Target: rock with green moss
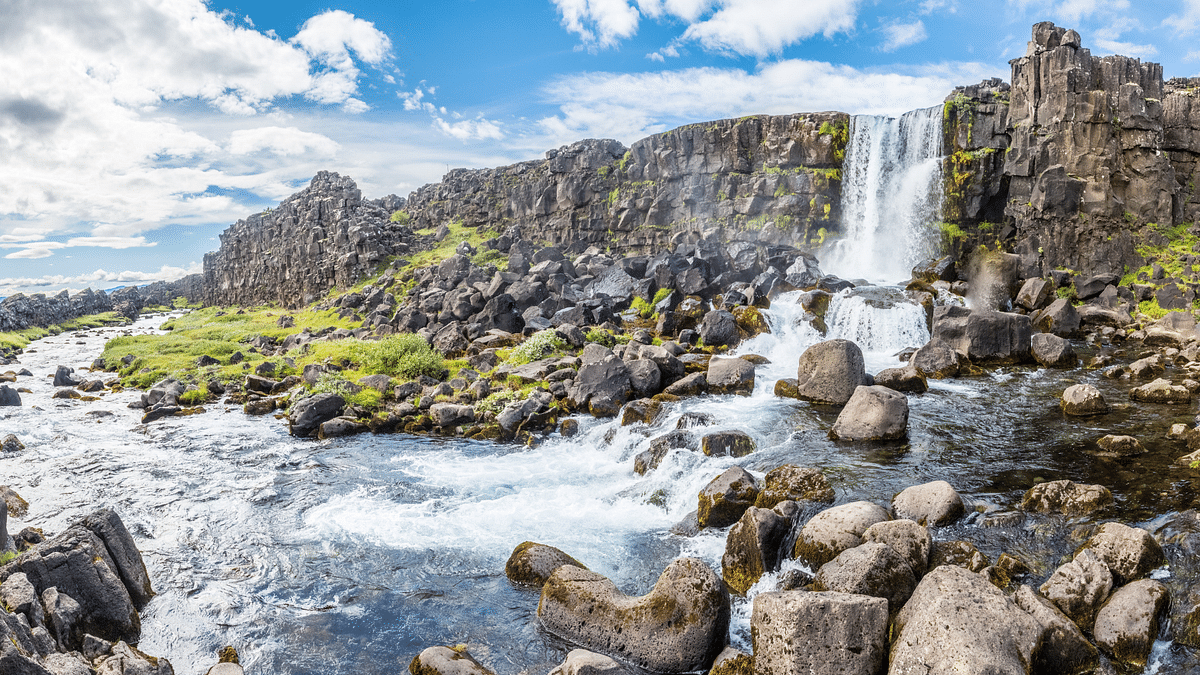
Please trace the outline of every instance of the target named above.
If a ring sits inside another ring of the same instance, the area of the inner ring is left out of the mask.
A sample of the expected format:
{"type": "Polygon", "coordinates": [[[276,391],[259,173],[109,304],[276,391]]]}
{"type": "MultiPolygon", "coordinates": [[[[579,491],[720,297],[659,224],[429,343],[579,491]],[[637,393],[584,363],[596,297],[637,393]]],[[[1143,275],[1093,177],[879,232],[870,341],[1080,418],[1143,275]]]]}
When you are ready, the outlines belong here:
{"type": "Polygon", "coordinates": [[[777,467],[766,474],[763,481],[763,488],[755,502],[755,506],[769,509],[784,501],[807,502],[805,501],[832,503],[835,498],[835,493],[824,474],[817,469],[790,464],[777,467]]]}
{"type": "Polygon", "coordinates": [[[700,447],[702,453],[708,456],[720,456],[743,457],[757,450],[757,445],[752,437],[744,432],[736,430],[714,432],[707,434],[701,438],[700,447]]]}
{"type": "Polygon", "coordinates": [[[748,471],[734,465],[708,483],[699,493],[697,515],[699,527],[725,527],[738,521],[746,510],[754,504],[759,492],[759,487],[755,478],[748,471]]]}
{"type": "Polygon", "coordinates": [[[435,646],[425,649],[410,662],[408,669],[411,675],[496,675],[493,671],[477,661],[468,653],[465,644],[454,647],[435,646]]]}
{"type": "Polygon", "coordinates": [[[1106,565],[1112,573],[1117,584],[1125,584],[1144,577],[1165,562],[1165,557],[1161,546],[1148,531],[1115,522],[1109,522],[1101,525],[1082,547],[1093,551],[1106,565]]]}
{"type": "Polygon", "coordinates": [[[1068,516],[1078,516],[1089,515],[1111,504],[1114,500],[1111,491],[1099,485],[1078,484],[1068,480],[1057,480],[1038,484],[1028,490],[1022,498],[1021,509],[1026,511],[1048,513],[1061,513],[1068,516]]]}
{"type": "Polygon", "coordinates": [[[781,548],[793,524],[791,518],[774,509],[749,507],[731,528],[727,536],[722,562],[722,577],[732,590],[742,595],[766,573],[777,570],[783,554],[781,548]]]}
{"type": "Polygon", "coordinates": [[[857,501],[827,509],[814,516],[802,529],[794,546],[793,557],[801,559],[814,567],[818,567],[837,557],[841,552],[862,544],[862,535],[870,526],[891,519],[884,508],[867,501],[857,501]]]}
{"type": "Polygon", "coordinates": [[[1166,587],[1158,581],[1143,579],[1131,583],[1118,589],[1099,610],[1096,616],[1093,634],[1097,644],[1103,651],[1120,664],[1132,668],[1144,668],[1159,631],[1159,619],[1169,603],[1169,596],[1166,587]]]}
{"type": "Polygon", "coordinates": [[[640,597],[626,596],[604,576],[570,565],[561,567],[552,574],[543,587],[537,613],[543,629],[584,648],[604,654],[652,673],[677,673],[707,670],[725,645],[730,617],[730,600],[720,578],[702,560],[682,557],[669,564],[650,592],[640,597]]]}
{"type": "Polygon", "coordinates": [[[505,568],[506,575],[511,582],[521,585],[541,587],[554,571],[564,565],[572,565],[584,569],[588,568],[568,554],[554,547],[529,541],[526,541],[516,547],[507,562],[505,568]]]}
{"type": "Polygon", "coordinates": [[[752,656],[729,645],[717,657],[707,675],[754,675],[754,661],[752,656]]]}
{"type": "Polygon", "coordinates": [[[771,329],[763,313],[758,307],[750,306],[741,306],[733,308],[732,312],[736,325],[744,340],[763,333],[770,333],[771,329]]]}
{"type": "Polygon", "coordinates": [[[762,593],[755,597],[751,617],[755,675],[837,675],[849,673],[871,675],[883,672],[887,662],[887,640],[888,616],[887,601],[881,598],[834,592],[785,591],[762,593]]]}
{"type": "Polygon", "coordinates": [[[649,399],[638,399],[627,404],[622,411],[621,418],[621,426],[627,426],[637,423],[649,425],[654,423],[660,416],[663,410],[662,403],[649,399]]]}

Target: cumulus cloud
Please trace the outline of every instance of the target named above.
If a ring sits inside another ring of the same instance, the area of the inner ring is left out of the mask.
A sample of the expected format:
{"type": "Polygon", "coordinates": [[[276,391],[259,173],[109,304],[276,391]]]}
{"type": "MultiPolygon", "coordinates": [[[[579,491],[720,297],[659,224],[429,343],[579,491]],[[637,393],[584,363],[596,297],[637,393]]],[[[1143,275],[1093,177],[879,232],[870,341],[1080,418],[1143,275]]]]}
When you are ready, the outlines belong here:
{"type": "Polygon", "coordinates": [[[461,114],[448,111],[445,106],[439,107],[425,97],[433,97],[436,87],[427,87],[423,84],[411,92],[400,92],[399,96],[406,110],[427,112],[432,119],[434,128],[461,141],[486,139],[499,140],[504,138],[505,134],[499,122],[487,119],[481,115],[473,119],[463,119],[461,114]],[[447,118],[461,120],[452,122],[447,118]]]}
{"type": "MultiPolygon", "coordinates": [[[[391,41],[370,23],[341,11],[328,11],[308,19],[291,41],[253,29],[253,24],[212,12],[202,0],[77,0],[66,13],[58,2],[17,2],[6,9],[0,31],[0,71],[6,74],[0,97],[0,227],[1,236],[35,225],[40,235],[113,237],[126,242],[167,222],[192,223],[232,222],[245,209],[222,190],[252,190],[281,182],[279,176],[241,175],[233,168],[256,154],[333,156],[339,148],[330,138],[273,120],[278,101],[300,99],[354,113],[367,109],[357,93],[363,68],[384,69],[390,62],[391,41]],[[246,120],[242,135],[211,136],[200,130],[204,119],[212,116],[246,120]]],[[[33,257],[54,249],[27,247],[8,257],[33,257]]]]}
{"type": "Polygon", "coordinates": [[[699,68],[653,73],[586,73],[556,80],[546,90],[547,98],[559,106],[559,114],[539,120],[544,131],[554,143],[563,143],[583,137],[612,137],[627,143],[679,124],[722,117],[736,117],[755,113],[782,114],[807,111],[840,110],[855,113],[895,115],[912,109],[939,104],[955,85],[1007,74],[994,66],[975,63],[948,63],[895,67],[888,70],[865,70],[821,62],[793,59],[766,64],[751,72],[734,69],[699,68]]]}
{"type": "Polygon", "coordinates": [[[1200,0],[1183,0],[1181,4],[1182,11],[1168,16],[1161,24],[1165,27],[1173,29],[1177,34],[1186,35],[1196,33],[1200,26],[1200,0]]]}
{"type": "Polygon", "coordinates": [[[604,48],[614,46],[619,40],[630,37],[636,33],[640,16],[638,10],[623,0],[552,0],[557,7],[564,27],[569,31],[579,35],[584,45],[590,48],[604,48]]]}
{"type": "Polygon", "coordinates": [[[903,47],[919,43],[927,39],[927,35],[924,25],[920,19],[910,23],[894,23],[883,27],[882,31],[886,38],[880,49],[885,52],[891,52],[903,47]]]}
{"type": "Polygon", "coordinates": [[[202,271],[202,264],[192,261],[185,267],[165,265],[155,271],[142,271],[128,270],[117,272],[109,272],[102,269],[78,275],[47,275],[39,277],[16,277],[0,278],[0,294],[11,295],[17,292],[56,292],[65,288],[75,291],[90,287],[95,288],[134,284],[138,285],[160,281],[171,281],[202,271]]]}

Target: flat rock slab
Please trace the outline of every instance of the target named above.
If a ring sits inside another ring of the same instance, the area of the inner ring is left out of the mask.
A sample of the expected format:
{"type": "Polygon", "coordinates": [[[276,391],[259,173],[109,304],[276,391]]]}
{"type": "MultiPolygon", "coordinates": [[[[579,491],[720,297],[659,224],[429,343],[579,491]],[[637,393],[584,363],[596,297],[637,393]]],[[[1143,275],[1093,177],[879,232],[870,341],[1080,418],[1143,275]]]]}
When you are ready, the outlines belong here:
{"type": "Polygon", "coordinates": [[[543,587],[537,614],[544,628],[555,635],[587,649],[601,653],[654,673],[676,673],[706,670],[725,644],[730,616],[730,600],[721,580],[703,561],[693,558],[681,558],[669,564],[649,594],[638,597],[625,596],[608,578],[570,565],[556,569],[543,587]]]}
{"type": "Polygon", "coordinates": [[[887,655],[887,602],[881,598],[834,592],[785,591],[758,594],[754,599],[751,622],[754,658],[755,675],[875,675],[884,669],[887,655]]]}

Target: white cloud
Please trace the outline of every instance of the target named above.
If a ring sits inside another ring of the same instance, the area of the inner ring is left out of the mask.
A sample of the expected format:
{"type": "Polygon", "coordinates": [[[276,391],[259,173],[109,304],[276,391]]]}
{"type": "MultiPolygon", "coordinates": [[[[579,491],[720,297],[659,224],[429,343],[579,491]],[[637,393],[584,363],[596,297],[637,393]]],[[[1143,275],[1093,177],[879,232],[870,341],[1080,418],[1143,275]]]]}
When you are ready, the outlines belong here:
{"type": "Polygon", "coordinates": [[[1162,23],[1162,26],[1174,29],[1177,34],[1191,34],[1196,32],[1200,27],[1200,0],[1183,0],[1182,5],[1182,12],[1168,16],[1162,23]]]}
{"type": "Polygon", "coordinates": [[[6,73],[0,95],[0,220],[0,237],[32,226],[37,232],[131,238],[167,223],[231,222],[247,210],[222,191],[234,189],[254,191],[295,178],[284,170],[264,177],[261,166],[247,165],[254,153],[286,155],[298,147],[327,159],[339,151],[330,138],[278,121],[276,102],[300,98],[357,113],[367,108],[358,95],[361,64],[379,69],[389,64],[391,41],[369,23],[337,10],[310,18],[290,42],[213,12],[200,0],[77,0],[66,13],[58,2],[23,2],[7,8],[0,30],[0,72],[6,73]],[[244,136],[207,135],[202,128],[211,118],[236,120],[244,136]],[[238,174],[239,166],[257,171],[252,174],[238,174]],[[281,138],[291,133],[291,145],[281,138]]]}
{"type": "Polygon", "coordinates": [[[448,122],[445,117],[460,119],[464,116],[456,112],[451,113],[444,107],[439,107],[430,101],[425,100],[426,95],[433,97],[436,87],[427,87],[423,84],[411,92],[401,92],[399,96],[403,102],[405,110],[415,111],[423,110],[431,116],[434,128],[448,135],[463,141],[483,139],[501,140],[506,136],[499,122],[486,119],[482,114],[473,119],[456,122],[448,122]]]}
{"type": "Polygon", "coordinates": [[[1101,53],[1105,52],[1138,58],[1146,58],[1154,56],[1158,53],[1157,47],[1151,44],[1140,45],[1132,42],[1126,42],[1096,38],[1093,42],[1101,53]]]}
{"type": "Polygon", "coordinates": [[[53,255],[51,248],[43,247],[30,247],[5,255],[5,259],[38,259],[48,257],[53,255]]]}
{"type": "Polygon", "coordinates": [[[74,292],[88,287],[99,288],[117,285],[142,284],[158,281],[173,281],[188,275],[202,272],[202,265],[197,262],[191,262],[185,267],[164,265],[158,270],[149,272],[129,270],[118,272],[108,272],[100,268],[93,272],[76,275],[47,275],[39,277],[16,277],[0,278],[0,294],[11,295],[16,293],[57,292],[65,288],[74,292]]]}
{"type": "Polygon", "coordinates": [[[69,247],[99,247],[117,249],[123,249],[139,247],[151,247],[156,246],[157,242],[147,242],[144,236],[128,237],[99,236],[97,237],[77,237],[69,239],[66,244],[69,247]]]}
{"type": "Polygon", "coordinates": [[[859,0],[807,0],[801,3],[790,0],[720,0],[720,9],[707,19],[689,26],[682,39],[696,41],[709,50],[762,57],[778,53],[785,47],[817,34],[828,36],[853,29],[859,0]]]}
{"type": "Polygon", "coordinates": [[[883,31],[886,37],[885,43],[879,48],[885,52],[891,52],[903,47],[919,43],[927,39],[927,34],[922,20],[917,20],[911,23],[894,23],[883,27],[883,31]]]}
{"type": "Polygon", "coordinates": [[[335,141],[321,134],[306,132],[294,127],[267,126],[234,131],[230,137],[229,152],[235,155],[245,155],[261,152],[268,152],[278,155],[287,156],[302,155],[310,152],[325,157],[334,156],[340,147],[335,141]]]}
{"type": "Polygon", "coordinates": [[[624,0],[552,0],[559,10],[563,26],[569,31],[579,35],[585,46],[592,48],[605,48],[614,46],[619,40],[630,37],[636,33],[639,20],[639,11],[624,0]]]}
{"type": "Polygon", "coordinates": [[[975,63],[948,63],[893,67],[890,71],[858,69],[815,61],[787,60],[764,65],[752,73],[736,69],[698,68],[656,73],[587,73],[559,79],[546,88],[547,98],[559,106],[560,114],[539,120],[550,144],[560,144],[586,137],[611,137],[627,143],[680,124],[723,117],[830,110],[875,114],[898,114],[908,110],[939,104],[955,86],[1008,75],[998,67],[975,63]]]}
{"type": "Polygon", "coordinates": [[[953,14],[957,13],[958,7],[958,0],[924,0],[919,5],[921,14],[927,15],[942,10],[949,14],[953,14]]]}

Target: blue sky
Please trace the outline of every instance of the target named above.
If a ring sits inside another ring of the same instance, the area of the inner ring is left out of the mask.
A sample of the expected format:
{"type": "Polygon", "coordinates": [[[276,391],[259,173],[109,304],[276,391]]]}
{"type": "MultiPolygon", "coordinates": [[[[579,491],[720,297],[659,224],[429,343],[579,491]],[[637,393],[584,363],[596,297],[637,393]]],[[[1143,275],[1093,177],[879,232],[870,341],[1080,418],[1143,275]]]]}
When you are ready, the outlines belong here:
{"type": "Polygon", "coordinates": [[[987,1],[745,0],[443,0],[439,2],[202,0],[0,0],[0,186],[0,295],[149,282],[199,270],[203,254],[218,247],[217,235],[234,221],[278,202],[304,186],[316,171],[326,169],[352,176],[368,198],[407,193],[453,168],[494,166],[540,157],[545,150],[587,137],[612,137],[626,143],[682,124],[750,114],[838,110],[854,113],[894,114],[939,103],[955,85],[1009,75],[1008,61],[1023,54],[1032,23],[1046,19],[1076,29],[1095,54],[1121,53],[1163,63],[1167,78],[1200,72],[1200,0],[1134,3],[1129,0],[987,1]]]}

